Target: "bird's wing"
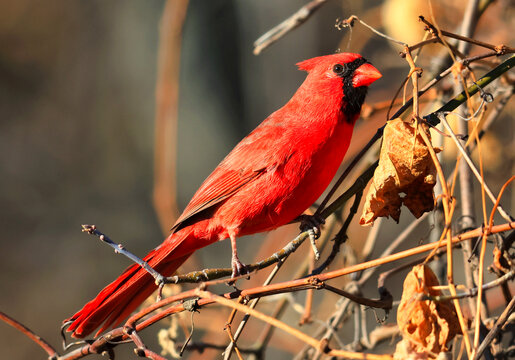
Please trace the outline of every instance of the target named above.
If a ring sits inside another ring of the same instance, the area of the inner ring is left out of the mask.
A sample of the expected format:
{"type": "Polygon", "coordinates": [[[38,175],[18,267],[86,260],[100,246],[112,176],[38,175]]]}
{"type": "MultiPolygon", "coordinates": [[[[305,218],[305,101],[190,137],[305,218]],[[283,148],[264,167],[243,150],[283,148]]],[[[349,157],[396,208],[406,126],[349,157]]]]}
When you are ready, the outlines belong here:
{"type": "Polygon", "coordinates": [[[177,231],[198,221],[210,217],[214,206],[230,197],[246,184],[257,179],[268,170],[284,160],[276,151],[284,130],[280,124],[274,124],[274,117],[271,116],[236,146],[203,183],[174,225],[171,230],[177,231]]]}
{"type": "Polygon", "coordinates": [[[171,229],[173,231],[177,231],[186,226],[188,226],[210,215],[209,209],[213,209],[213,206],[218,204],[237,192],[240,188],[257,177],[261,175],[264,171],[244,171],[244,172],[217,167],[215,170],[202,185],[171,229]]]}

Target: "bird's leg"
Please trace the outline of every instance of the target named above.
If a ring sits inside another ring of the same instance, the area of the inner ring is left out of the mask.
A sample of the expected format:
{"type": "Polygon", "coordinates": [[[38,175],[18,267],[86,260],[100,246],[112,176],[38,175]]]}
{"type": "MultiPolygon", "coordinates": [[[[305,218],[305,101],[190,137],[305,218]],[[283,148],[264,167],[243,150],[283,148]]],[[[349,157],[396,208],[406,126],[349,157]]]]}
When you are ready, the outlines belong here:
{"type": "Polygon", "coordinates": [[[239,260],[237,253],[236,236],[232,234],[231,233],[230,237],[232,253],[232,258],[231,263],[232,269],[232,273],[231,277],[233,278],[247,273],[248,272],[245,265],[239,260]]]}
{"type": "Polygon", "coordinates": [[[302,214],[295,220],[300,220],[301,224],[300,225],[300,230],[303,232],[307,231],[309,235],[310,241],[316,260],[319,260],[320,254],[316,246],[316,239],[318,239],[320,235],[321,230],[321,225],[325,224],[325,219],[319,215],[312,215],[302,214]]]}

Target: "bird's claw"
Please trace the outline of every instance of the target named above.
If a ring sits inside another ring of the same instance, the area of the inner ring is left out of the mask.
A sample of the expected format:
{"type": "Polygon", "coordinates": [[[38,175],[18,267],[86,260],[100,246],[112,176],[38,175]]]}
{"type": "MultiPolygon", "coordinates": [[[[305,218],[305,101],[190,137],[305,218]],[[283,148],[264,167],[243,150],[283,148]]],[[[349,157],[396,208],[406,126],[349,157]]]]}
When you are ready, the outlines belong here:
{"type": "Polygon", "coordinates": [[[233,257],[231,263],[232,270],[232,274],[231,277],[234,278],[248,273],[248,270],[246,266],[240,261],[238,257],[233,257]]]}
{"type": "Polygon", "coordinates": [[[325,219],[318,215],[308,215],[302,214],[299,218],[301,222],[300,226],[300,230],[303,232],[307,231],[315,258],[316,261],[320,258],[320,254],[316,246],[316,239],[320,238],[321,230],[320,231],[321,225],[325,224],[325,219]]]}

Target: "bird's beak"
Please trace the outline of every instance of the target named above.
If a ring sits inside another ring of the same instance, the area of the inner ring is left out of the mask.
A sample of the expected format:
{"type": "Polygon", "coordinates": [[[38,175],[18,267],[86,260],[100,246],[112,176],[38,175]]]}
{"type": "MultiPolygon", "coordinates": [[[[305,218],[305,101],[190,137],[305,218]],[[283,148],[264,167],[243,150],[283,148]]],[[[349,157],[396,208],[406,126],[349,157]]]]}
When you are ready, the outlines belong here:
{"type": "Polygon", "coordinates": [[[382,75],[375,67],[368,63],[365,63],[355,70],[353,80],[353,86],[355,87],[368,86],[378,79],[382,77],[382,75]]]}

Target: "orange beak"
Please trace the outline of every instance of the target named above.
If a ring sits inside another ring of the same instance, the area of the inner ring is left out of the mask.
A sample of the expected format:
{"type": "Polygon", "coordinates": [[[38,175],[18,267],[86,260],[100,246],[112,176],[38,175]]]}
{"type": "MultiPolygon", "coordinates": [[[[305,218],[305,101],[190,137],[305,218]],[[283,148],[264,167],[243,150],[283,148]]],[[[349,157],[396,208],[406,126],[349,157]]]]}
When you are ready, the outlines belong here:
{"type": "Polygon", "coordinates": [[[365,63],[355,70],[353,80],[353,86],[355,87],[368,86],[378,79],[382,77],[382,75],[375,67],[368,63],[365,63]]]}

